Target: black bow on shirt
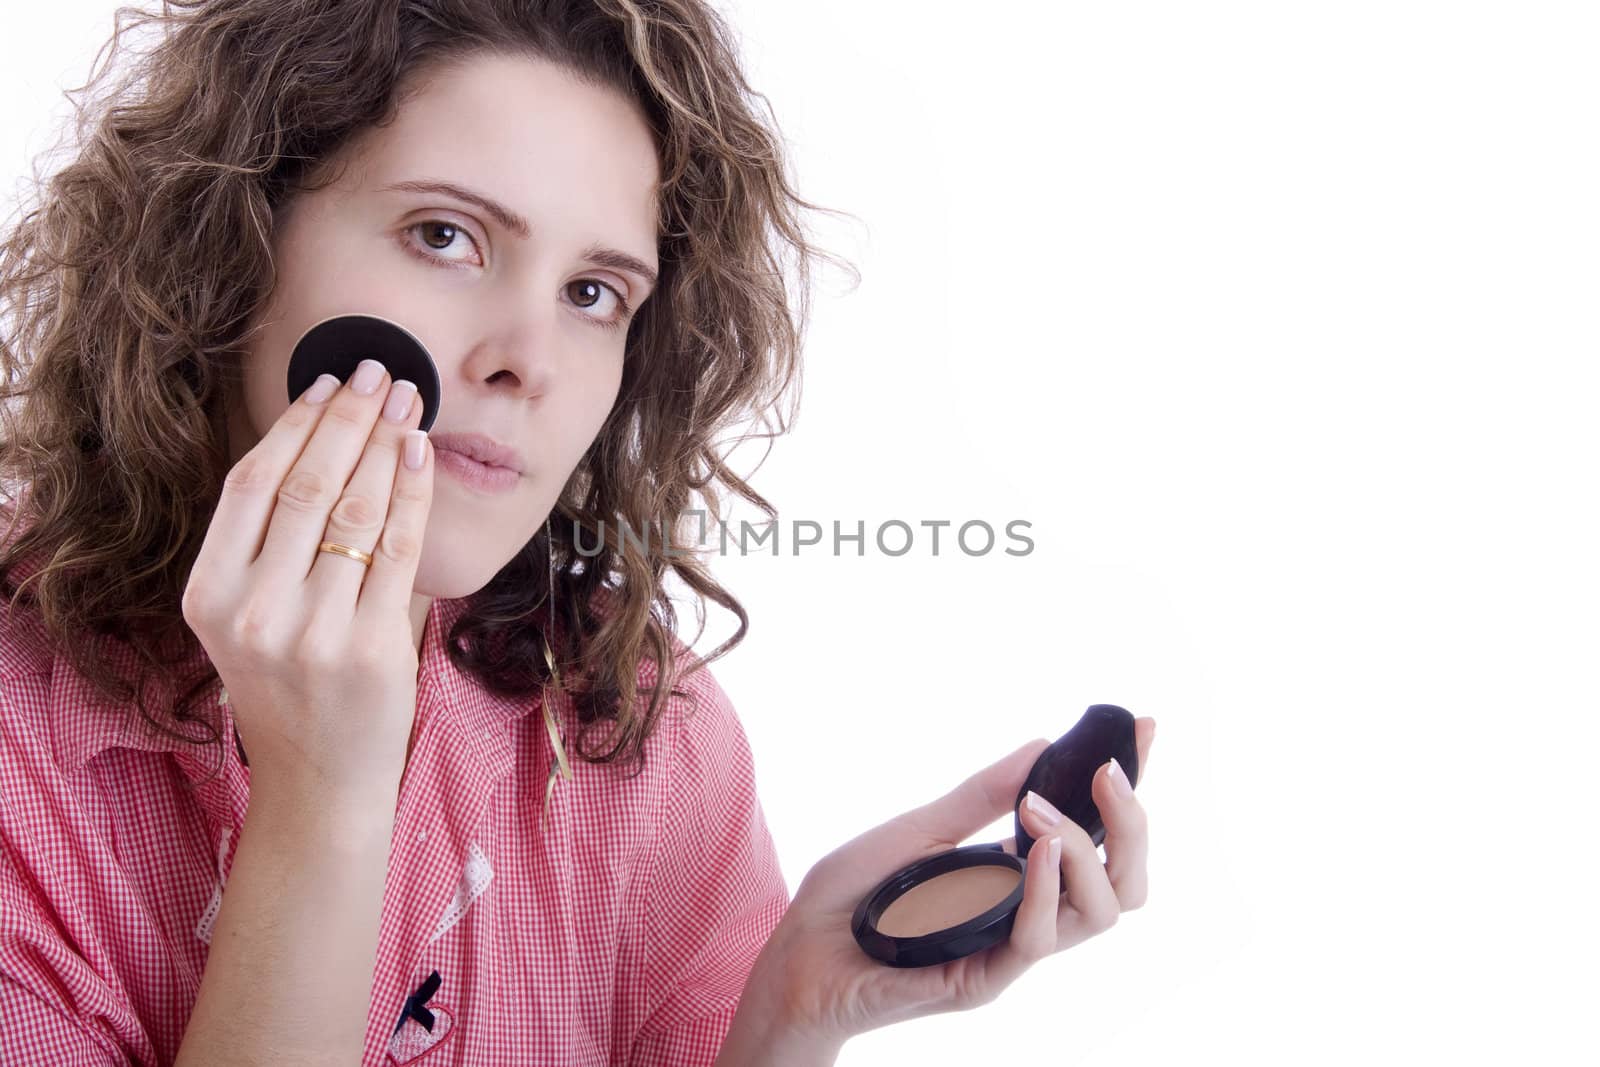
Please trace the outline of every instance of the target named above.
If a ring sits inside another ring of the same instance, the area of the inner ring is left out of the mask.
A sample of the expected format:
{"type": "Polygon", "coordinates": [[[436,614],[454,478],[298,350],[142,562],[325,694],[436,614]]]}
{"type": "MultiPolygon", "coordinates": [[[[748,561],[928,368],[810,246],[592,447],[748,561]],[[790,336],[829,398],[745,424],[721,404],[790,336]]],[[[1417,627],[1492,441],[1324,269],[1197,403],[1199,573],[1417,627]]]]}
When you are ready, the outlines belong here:
{"type": "Polygon", "coordinates": [[[435,1019],[434,1014],[423,1006],[436,993],[442,982],[439,972],[435,969],[416,991],[407,998],[400,1018],[395,1028],[395,1033],[399,1032],[407,1018],[416,1018],[422,1026],[431,1033],[435,1019]]]}

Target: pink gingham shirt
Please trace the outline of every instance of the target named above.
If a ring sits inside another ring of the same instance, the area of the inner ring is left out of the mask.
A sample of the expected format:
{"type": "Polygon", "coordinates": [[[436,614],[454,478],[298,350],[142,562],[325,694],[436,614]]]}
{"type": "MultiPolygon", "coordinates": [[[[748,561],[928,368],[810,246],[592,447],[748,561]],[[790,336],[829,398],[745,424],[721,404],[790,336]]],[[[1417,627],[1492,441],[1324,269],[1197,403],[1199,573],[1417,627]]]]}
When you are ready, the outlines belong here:
{"type": "MultiPolygon", "coordinates": [[[[733,706],[707,669],[679,682],[693,697],[671,699],[637,778],[572,757],[574,723],[561,717],[574,779],[559,779],[542,829],[538,819],[552,753],[538,699],[499,699],[450,664],[443,641],[465,600],[434,600],[421,650],[414,746],[398,798],[362,1064],[692,1065],[713,1063],[755,958],[788,906],[789,896],[756,792],[751,751],[733,706]],[[417,1011],[402,1015],[412,994],[427,995],[417,1011]]],[[[249,796],[250,772],[237,753],[230,705],[221,704],[226,760],[221,776],[192,793],[179,786],[206,778],[214,753],[154,736],[132,707],[106,701],[50,647],[35,616],[0,600],[0,1063],[55,1066],[172,1063],[193,1008],[249,796]]],[[[638,672],[642,688],[656,681],[649,661],[638,672]]]]}

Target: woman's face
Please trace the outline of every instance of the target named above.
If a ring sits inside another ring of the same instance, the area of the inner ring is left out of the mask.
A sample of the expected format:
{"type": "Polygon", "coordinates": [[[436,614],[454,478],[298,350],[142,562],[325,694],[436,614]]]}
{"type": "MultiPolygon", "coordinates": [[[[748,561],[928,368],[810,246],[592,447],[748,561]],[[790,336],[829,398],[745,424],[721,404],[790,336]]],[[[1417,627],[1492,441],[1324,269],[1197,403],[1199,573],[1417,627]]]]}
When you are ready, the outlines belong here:
{"type": "Polygon", "coordinates": [[[473,489],[435,462],[434,494],[415,593],[452,599],[479,590],[537,531],[615,402],[622,374],[627,307],[636,310],[651,291],[657,262],[655,214],[658,165],[649,129],[635,107],[619,94],[579,82],[557,65],[530,58],[481,55],[434,76],[387,127],[369,129],[345,150],[352,163],[335,184],[297,197],[275,233],[278,281],[246,357],[243,405],[234,402],[229,421],[230,450],[236,462],[287,408],[287,367],[294,344],[310,326],[335,314],[369,313],[396,321],[422,340],[437,364],[443,391],[432,434],[477,432],[510,447],[523,459],[524,472],[513,489],[494,495],[473,489]],[[421,187],[446,182],[460,193],[421,187]]]}

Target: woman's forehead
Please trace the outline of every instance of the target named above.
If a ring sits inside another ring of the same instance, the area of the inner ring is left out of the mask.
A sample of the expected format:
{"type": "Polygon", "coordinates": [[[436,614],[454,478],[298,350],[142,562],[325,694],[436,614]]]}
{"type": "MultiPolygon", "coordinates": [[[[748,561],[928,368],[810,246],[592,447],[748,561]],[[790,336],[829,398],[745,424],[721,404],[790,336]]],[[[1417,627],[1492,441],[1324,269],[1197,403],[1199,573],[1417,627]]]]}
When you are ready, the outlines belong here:
{"type": "Polygon", "coordinates": [[[653,263],[658,205],[659,162],[650,128],[634,103],[616,91],[586,82],[547,60],[519,56],[480,55],[434,72],[401,104],[392,122],[366,130],[353,148],[358,162],[348,173],[350,192],[389,196],[396,185],[421,182],[445,182],[482,193],[539,232],[569,232],[618,246],[653,263]]]}

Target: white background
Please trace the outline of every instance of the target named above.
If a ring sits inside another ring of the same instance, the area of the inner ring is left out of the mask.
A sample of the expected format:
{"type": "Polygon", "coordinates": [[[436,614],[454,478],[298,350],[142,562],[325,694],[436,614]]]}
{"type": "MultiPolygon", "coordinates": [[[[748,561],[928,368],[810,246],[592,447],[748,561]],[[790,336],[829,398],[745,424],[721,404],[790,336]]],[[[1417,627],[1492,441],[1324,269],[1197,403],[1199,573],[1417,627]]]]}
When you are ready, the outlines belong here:
{"type": "MultiPolygon", "coordinates": [[[[791,888],[821,855],[878,822],[935,797],[1032,737],[1058,737],[1091,702],[1116,702],[1161,724],[1141,799],[1151,816],[1151,899],[1107,933],[1038,964],[991,1006],[882,1028],[847,1044],[839,1063],[1270,1064],[1575,1062],[1595,1055],[1595,796],[1585,785],[1597,732],[1596,402],[1600,268],[1600,17],[1592,5],[1543,3],[974,3],[746,0],[725,6],[793,149],[801,193],[860,221],[818,220],[817,235],[863,269],[858,290],[826,276],[817,297],[800,420],[754,476],[785,522],[867,523],[867,548],[720,559],[719,574],[751,612],[750,636],[714,668],[751,735],[764,802],[791,888]],[[950,541],[955,526],[1027,520],[1032,554],[964,556],[950,541]],[[896,518],[919,530],[910,553],[887,556],[871,533],[896,518]],[[922,521],[950,520],[936,557],[922,521]]],[[[115,6],[98,0],[7,9],[0,167],[20,180],[68,110],[60,88],[81,83],[115,6]]],[[[702,652],[733,627],[717,612],[702,652]]]]}

